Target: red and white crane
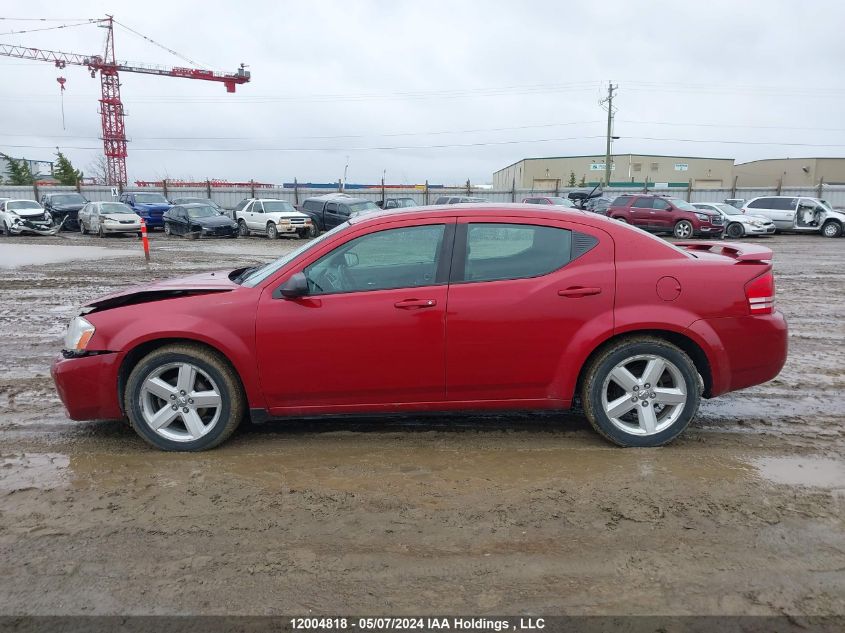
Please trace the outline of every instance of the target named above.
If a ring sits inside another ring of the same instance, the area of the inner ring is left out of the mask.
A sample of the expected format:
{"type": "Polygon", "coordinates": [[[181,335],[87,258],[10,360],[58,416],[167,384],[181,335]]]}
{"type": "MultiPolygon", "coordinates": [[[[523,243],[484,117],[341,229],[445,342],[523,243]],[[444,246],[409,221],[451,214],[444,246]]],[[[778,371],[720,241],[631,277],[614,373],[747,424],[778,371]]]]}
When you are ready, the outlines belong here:
{"type": "Polygon", "coordinates": [[[114,49],[114,18],[108,15],[105,19],[92,21],[107,30],[104,55],[88,55],[41,49],[0,43],[0,56],[51,62],[60,69],[69,64],[87,67],[93,79],[99,71],[101,82],[100,108],[103,146],[107,165],[107,184],[123,186],[127,183],[126,159],[127,155],[127,141],[125,131],[123,104],[120,97],[119,72],[126,72],[220,82],[226,87],[227,92],[235,92],[236,85],[250,82],[250,72],[245,69],[243,63],[235,73],[226,73],[194,68],[131,64],[116,61],[114,49]]]}

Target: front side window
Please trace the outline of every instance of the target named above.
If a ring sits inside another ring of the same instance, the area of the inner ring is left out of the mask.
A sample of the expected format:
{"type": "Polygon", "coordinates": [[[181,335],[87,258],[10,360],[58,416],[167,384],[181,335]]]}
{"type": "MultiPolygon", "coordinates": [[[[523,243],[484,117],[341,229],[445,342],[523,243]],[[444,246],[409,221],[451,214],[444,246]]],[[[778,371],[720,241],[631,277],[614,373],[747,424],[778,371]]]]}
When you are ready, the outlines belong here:
{"type": "Polygon", "coordinates": [[[489,281],[535,277],[549,273],[567,264],[571,258],[571,231],[564,229],[546,226],[498,223],[477,223],[468,225],[463,282],[489,281]]]}
{"type": "Polygon", "coordinates": [[[434,285],[445,228],[444,224],[433,225],[406,227],[386,230],[361,236],[335,249],[312,264],[304,270],[309,286],[309,295],[316,295],[417,287],[434,285]]]}
{"type": "Polygon", "coordinates": [[[638,198],[632,206],[635,208],[652,208],[653,202],[653,198],[638,198]]]}
{"type": "Polygon", "coordinates": [[[652,208],[659,210],[665,210],[670,208],[670,204],[664,200],[658,199],[654,199],[653,202],[652,208]]]}
{"type": "Polygon", "coordinates": [[[255,201],[250,211],[254,213],[259,213],[259,214],[264,212],[262,204],[262,202],[258,200],[256,201],[255,201]]]}

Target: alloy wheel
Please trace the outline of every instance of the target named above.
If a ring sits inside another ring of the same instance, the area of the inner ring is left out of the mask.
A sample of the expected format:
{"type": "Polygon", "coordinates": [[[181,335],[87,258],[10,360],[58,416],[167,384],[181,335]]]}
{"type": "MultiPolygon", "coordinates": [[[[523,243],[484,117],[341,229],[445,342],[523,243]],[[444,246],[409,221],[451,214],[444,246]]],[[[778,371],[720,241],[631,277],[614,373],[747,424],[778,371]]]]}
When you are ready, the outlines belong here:
{"type": "Polygon", "coordinates": [[[674,231],[674,235],[679,238],[687,238],[692,236],[693,232],[693,227],[689,222],[685,221],[679,221],[675,226],[674,231]]]}
{"type": "Polygon", "coordinates": [[[686,387],[682,373],[675,364],[663,357],[651,354],[640,354],[628,358],[618,363],[609,373],[602,386],[601,405],[610,422],[618,429],[630,435],[647,436],[662,432],[674,424],[684,411],[688,398],[686,387]]]}
{"type": "Polygon", "coordinates": [[[144,423],[157,434],[166,439],[178,442],[188,442],[197,440],[212,430],[219,420],[221,412],[222,402],[219,388],[207,373],[195,365],[187,362],[178,362],[163,365],[152,371],[143,381],[140,392],[140,405],[144,423]]]}

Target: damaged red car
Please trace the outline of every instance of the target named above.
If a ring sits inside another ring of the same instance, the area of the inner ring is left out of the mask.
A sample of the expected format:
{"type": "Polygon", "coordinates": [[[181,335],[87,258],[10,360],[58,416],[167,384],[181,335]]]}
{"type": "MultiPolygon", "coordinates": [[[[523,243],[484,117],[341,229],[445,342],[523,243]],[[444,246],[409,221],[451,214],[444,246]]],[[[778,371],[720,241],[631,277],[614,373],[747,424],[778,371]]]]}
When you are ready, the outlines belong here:
{"type": "Polygon", "coordinates": [[[549,210],[541,206],[496,204],[417,208],[357,216],[270,264],[147,284],[89,302],[69,326],[63,351],[53,364],[52,375],[69,416],[75,420],[128,418],[138,435],[163,450],[196,451],[220,445],[248,417],[256,423],[299,416],[436,411],[566,410],[578,405],[599,434],[620,446],[663,446],[680,435],[696,414],[701,400],[768,381],[779,373],[787,356],[787,324],[776,308],[771,250],[755,245],[707,241],[671,244],[639,229],[580,210],[549,210]]]}

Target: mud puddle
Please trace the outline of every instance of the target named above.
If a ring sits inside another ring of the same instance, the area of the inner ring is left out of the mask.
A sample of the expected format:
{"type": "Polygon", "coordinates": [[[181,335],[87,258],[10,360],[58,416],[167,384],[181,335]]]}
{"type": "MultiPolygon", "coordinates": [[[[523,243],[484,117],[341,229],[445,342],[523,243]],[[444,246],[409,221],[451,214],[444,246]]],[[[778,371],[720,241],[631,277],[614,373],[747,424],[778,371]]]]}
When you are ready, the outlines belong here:
{"type": "Polygon", "coordinates": [[[3,244],[0,247],[0,268],[14,268],[22,266],[35,266],[39,265],[63,263],[79,260],[96,260],[106,258],[120,258],[125,256],[124,251],[92,246],[84,246],[3,244]]]}
{"type": "Polygon", "coordinates": [[[753,464],[763,478],[773,483],[795,486],[845,490],[845,462],[839,459],[814,456],[784,456],[782,457],[764,457],[753,460],[753,464]]]}

